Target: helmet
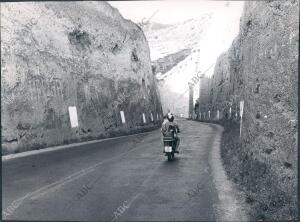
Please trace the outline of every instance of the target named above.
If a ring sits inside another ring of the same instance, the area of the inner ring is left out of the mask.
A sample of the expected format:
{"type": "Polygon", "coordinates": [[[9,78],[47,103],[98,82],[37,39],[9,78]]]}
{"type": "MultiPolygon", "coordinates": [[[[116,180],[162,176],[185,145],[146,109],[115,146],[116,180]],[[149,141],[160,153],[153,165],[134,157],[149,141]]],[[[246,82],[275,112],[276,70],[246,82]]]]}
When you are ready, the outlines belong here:
{"type": "Polygon", "coordinates": [[[167,115],[167,119],[171,122],[173,122],[174,118],[174,115],[172,113],[168,113],[167,115]]]}

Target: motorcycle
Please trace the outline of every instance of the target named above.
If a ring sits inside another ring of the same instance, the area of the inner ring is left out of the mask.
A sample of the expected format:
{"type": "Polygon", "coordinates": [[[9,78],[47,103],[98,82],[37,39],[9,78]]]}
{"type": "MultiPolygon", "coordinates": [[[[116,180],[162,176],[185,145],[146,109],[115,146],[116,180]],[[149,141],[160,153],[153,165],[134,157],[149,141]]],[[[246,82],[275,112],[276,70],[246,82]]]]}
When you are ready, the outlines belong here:
{"type": "Polygon", "coordinates": [[[175,153],[179,153],[177,149],[176,151],[176,139],[177,133],[173,129],[169,132],[171,132],[171,135],[167,136],[165,136],[164,135],[163,140],[164,147],[163,154],[164,152],[168,159],[168,161],[170,161],[175,157],[175,153]]]}

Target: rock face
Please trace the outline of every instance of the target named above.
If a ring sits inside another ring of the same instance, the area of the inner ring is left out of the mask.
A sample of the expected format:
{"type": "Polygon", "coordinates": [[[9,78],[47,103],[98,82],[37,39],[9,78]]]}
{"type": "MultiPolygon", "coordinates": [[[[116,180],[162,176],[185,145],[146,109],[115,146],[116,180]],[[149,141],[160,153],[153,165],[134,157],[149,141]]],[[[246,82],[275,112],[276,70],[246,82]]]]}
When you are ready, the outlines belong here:
{"type": "Polygon", "coordinates": [[[183,49],[176,53],[171,54],[166,56],[162,58],[160,58],[152,62],[152,65],[154,69],[154,72],[158,80],[163,80],[164,78],[164,74],[171,70],[174,67],[180,62],[190,55],[191,51],[190,49],[183,49]]]}
{"type": "Polygon", "coordinates": [[[142,30],[135,24],[121,16],[118,11],[105,2],[43,2],[33,3],[1,3],[1,95],[2,149],[4,153],[18,152],[35,148],[62,144],[136,132],[153,127],[159,124],[161,120],[161,107],[160,100],[154,77],[152,73],[150,55],[148,44],[142,30]],[[69,110],[69,106],[76,106],[78,121],[78,127],[71,128],[69,110]],[[122,123],[121,110],[124,114],[126,123],[122,123]]]}
{"type": "Polygon", "coordinates": [[[163,25],[155,23],[150,23],[144,28],[146,37],[147,37],[151,51],[151,57],[155,71],[156,77],[159,81],[158,87],[160,92],[163,110],[165,113],[170,109],[172,113],[178,115],[183,114],[188,118],[189,102],[189,96],[188,92],[189,88],[188,83],[200,69],[199,64],[201,42],[200,41],[203,37],[205,32],[210,26],[212,15],[211,13],[201,16],[200,18],[187,20],[177,24],[167,25],[163,25]]]}
{"type": "Polygon", "coordinates": [[[212,17],[212,13],[208,13],[210,14],[205,14],[199,18],[191,19],[176,24],[164,25],[150,22],[147,26],[143,27],[146,36],[149,42],[149,45],[151,49],[151,57],[152,61],[158,60],[159,58],[163,58],[169,55],[174,54],[186,49],[190,49],[197,50],[200,45],[199,40],[203,39],[204,33],[208,28],[211,22],[212,17]]]}
{"type": "Polygon", "coordinates": [[[201,78],[199,85],[199,96],[198,103],[201,105],[197,108],[199,108],[199,112],[204,113],[204,112],[208,112],[210,109],[210,99],[211,79],[206,77],[202,79],[201,78]]]}
{"type": "Polygon", "coordinates": [[[295,218],[297,211],[297,155],[298,96],[297,92],[298,79],[297,72],[299,35],[298,31],[299,23],[298,19],[299,5],[298,1],[255,1],[257,2],[246,2],[240,26],[240,33],[233,43],[231,48],[218,59],[213,76],[210,80],[210,98],[208,104],[202,104],[198,106],[209,106],[215,118],[218,109],[224,117],[228,114],[231,106],[233,112],[239,112],[239,102],[244,99],[245,103],[243,115],[242,137],[241,141],[245,156],[250,157],[256,161],[256,165],[262,165],[271,173],[260,179],[255,178],[255,173],[250,172],[244,177],[251,177],[259,185],[264,181],[265,190],[259,191],[262,199],[275,201],[267,207],[274,211],[273,216],[266,219],[279,220],[295,218]],[[287,203],[283,200],[288,201],[289,210],[285,206],[277,207],[281,204],[287,203]]]}
{"type": "MultiPolygon", "coordinates": [[[[238,32],[239,20],[242,10],[243,2],[232,2],[226,5],[222,3],[218,4],[218,9],[221,13],[215,10],[209,10],[203,15],[199,9],[199,14],[193,18],[175,24],[163,25],[150,22],[143,27],[148,40],[151,51],[151,58],[154,63],[163,63],[164,65],[157,69],[157,79],[159,79],[159,88],[161,96],[162,106],[165,113],[170,108],[170,111],[177,115],[183,114],[187,118],[189,115],[189,83],[199,84],[199,80],[194,81],[200,72],[207,77],[212,75],[213,70],[212,68],[218,56],[230,47],[232,41],[238,32]],[[186,49],[190,49],[190,53],[186,50],[187,53],[182,53],[186,49]]],[[[198,87],[194,87],[194,95],[198,95],[198,87]]],[[[194,96],[195,100],[198,97],[194,96]]]]}

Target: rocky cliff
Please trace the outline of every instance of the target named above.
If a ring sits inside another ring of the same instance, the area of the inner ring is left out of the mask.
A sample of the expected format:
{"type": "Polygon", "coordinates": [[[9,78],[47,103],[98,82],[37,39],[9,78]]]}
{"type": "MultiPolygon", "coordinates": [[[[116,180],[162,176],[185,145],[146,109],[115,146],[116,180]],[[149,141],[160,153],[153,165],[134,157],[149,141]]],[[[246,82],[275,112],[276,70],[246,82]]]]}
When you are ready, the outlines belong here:
{"type": "Polygon", "coordinates": [[[162,58],[160,58],[152,62],[152,67],[153,65],[155,75],[158,80],[164,80],[165,76],[164,74],[171,70],[174,67],[180,62],[190,55],[191,51],[190,49],[183,49],[176,53],[171,54],[166,56],[162,58]]]}
{"type": "Polygon", "coordinates": [[[149,41],[149,45],[151,50],[151,57],[156,76],[159,81],[159,89],[161,96],[163,111],[166,112],[169,108],[175,115],[185,114],[186,118],[188,115],[188,82],[192,79],[194,74],[199,70],[200,45],[199,41],[203,38],[205,30],[209,27],[212,18],[212,14],[205,14],[199,18],[187,20],[177,24],[167,25],[150,24],[146,27],[144,27],[146,36],[149,41]]]}
{"type": "Polygon", "coordinates": [[[298,121],[297,117],[298,113],[298,77],[297,72],[299,35],[298,31],[299,25],[299,1],[265,1],[247,2],[242,16],[239,35],[234,41],[230,49],[219,57],[211,80],[209,104],[201,104],[210,107],[215,118],[217,110],[229,117],[230,106],[233,113],[239,113],[239,101],[245,100],[243,115],[242,135],[240,145],[237,150],[227,151],[233,153],[238,153],[240,164],[233,160],[230,162],[241,168],[235,170],[240,177],[239,182],[244,185],[252,196],[249,203],[254,204],[259,214],[256,219],[269,219],[273,220],[294,219],[297,214],[297,151],[298,121]]]}
{"type": "MultiPolygon", "coordinates": [[[[174,113],[178,115],[183,114],[188,118],[189,90],[189,83],[199,84],[199,80],[195,81],[199,72],[205,73],[206,78],[212,75],[214,63],[219,55],[230,47],[232,41],[238,32],[239,21],[244,3],[236,1],[229,4],[219,3],[217,9],[212,10],[206,9],[204,14],[199,8],[199,14],[193,18],[173,24],[163,25],[150,22],[145,26],[143,26],[151,51],[151,58],[154,64],[157,64],[160,68],[157,69],[157,77],[159,80],[159,88],[161,96],[162,106],[165,113],[169,108],[174,113]],[[165,65],[160,66],[161,62],[165,65]]],[[[198,87],[194,87],[194,95],[198,95],[198,87]]],[[[203,3],[203,8],[210,4],[203,3]]]]}
{"type": "Polygon", "coordinates": [[[137,25],[123,18],[118,11],[105,2],[45,2],[23,3],[1,3],[1,98],[2,148],[3,153],[10,153],[68,143],[136,132],[153,127],[159,123],[161,118],[161,105],[154,77],[152,73],[150,55],[148,44],[143,32],[137,25]],[[69,109],[77,109],[71,115],[69,109]],[[71,118],[75,125],[70,125],[71,118]]]}

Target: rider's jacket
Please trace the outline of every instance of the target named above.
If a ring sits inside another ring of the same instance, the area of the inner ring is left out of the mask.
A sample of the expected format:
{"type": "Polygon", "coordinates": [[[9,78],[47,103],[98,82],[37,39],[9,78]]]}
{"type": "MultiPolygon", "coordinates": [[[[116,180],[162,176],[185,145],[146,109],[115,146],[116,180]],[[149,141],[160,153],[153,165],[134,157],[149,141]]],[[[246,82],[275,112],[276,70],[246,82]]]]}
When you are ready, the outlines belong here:
{"type": "Polygon", "coordinates": [[[167,120],[168,121],[164,121],[162,125],[161,131],[162,131],[163,136],[176,136],[176,135],[179,131],[179,127],[177,123],[175,122],[171,122],[167,120]],[[171,133],[171,129],[174,129],[173,133],[172,131],[171,133]]]}

